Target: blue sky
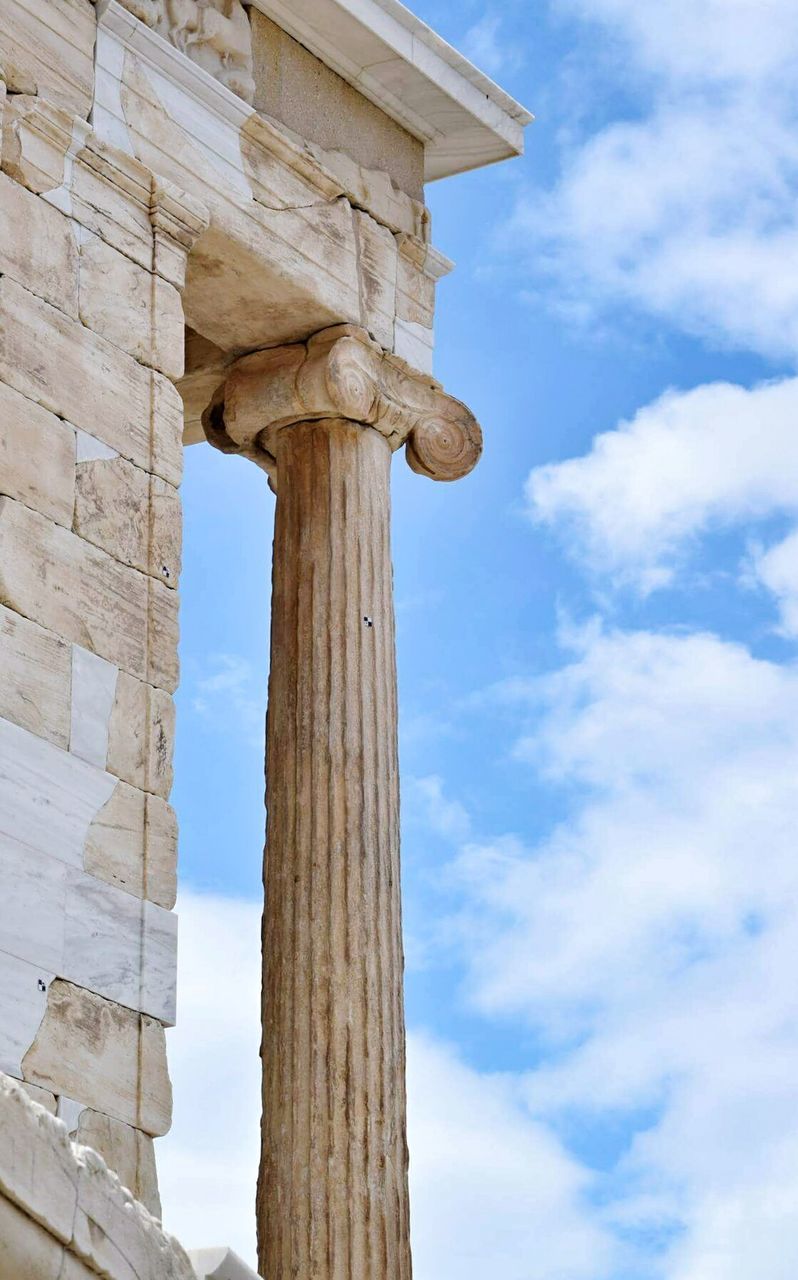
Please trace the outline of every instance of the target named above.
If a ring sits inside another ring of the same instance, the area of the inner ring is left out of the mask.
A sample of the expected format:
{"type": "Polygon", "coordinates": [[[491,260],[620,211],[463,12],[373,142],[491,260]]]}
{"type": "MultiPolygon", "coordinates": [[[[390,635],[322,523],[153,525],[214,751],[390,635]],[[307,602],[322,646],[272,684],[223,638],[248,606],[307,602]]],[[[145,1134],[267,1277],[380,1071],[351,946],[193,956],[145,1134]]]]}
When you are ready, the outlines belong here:
{"type": "MultiPolygon", "coordinates": [[[[414,9],[535,112],[525,159],[430,187],[435,244],[459,264],[439,289],[436,374],[470,405],[485,427],[486,457],[466,482],[436,487],[394,462],[394,535],[402,728],[404,885],[415,1265],[417,1280],[790,1280],[798,1273],[796,914],[798,543],[798,220],[796,216],[798,11],[791,0],[499,0],[458,4],[419,0],[414,9]]],[[[181,1006],[170,1050],[176,1097],[175,1130],[160,1146],[166,1223],[190,1245],[229,1243],[250,1259],[258,1113],[258,926],[263,818],[262,754],[273,497],[252,465],[197,447],[188,450],[176,802],[181,824],[181,1006]]]]}

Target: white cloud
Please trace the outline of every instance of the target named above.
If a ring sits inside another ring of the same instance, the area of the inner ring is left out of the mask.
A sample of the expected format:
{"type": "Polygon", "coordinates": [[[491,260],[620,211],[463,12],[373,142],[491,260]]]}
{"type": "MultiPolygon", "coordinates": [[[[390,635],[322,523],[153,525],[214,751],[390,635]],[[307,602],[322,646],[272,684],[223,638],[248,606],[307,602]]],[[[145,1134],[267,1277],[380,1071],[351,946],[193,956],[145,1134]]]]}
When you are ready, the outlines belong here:
{"type": "Polygon", "coordinates": [[[409,1095],[414,1273],[418,1280],[482,1280],[491,1275],[506,1280],[599,1280],[610,1275],[616,1250],[598,1215],[589,1209],[586,1198],[594,1180],[578,1162],[566,1154],[552,1132],[528,1113],[518,1076],[481,1074],[464,1065],[453,1050],[417,1034],[409,1042],[409,1095]]]}
{"type": "Polygon", "coordinates": [[[754,577],[777,598],[781,617],[781,630],[785,636],[798,637],[798,529],[781,542],[766,551],[761,551],[754,559],[752,569],[754,577]]]}
{"type": "Polygon", "coordinates": [[[488,12],[467,30],[461,42],[462,52],[481,70],[493,76],[516,69],[521,65],[522,55],[518,44],[513,45],[503,39],[501,34],[502,20],[500,13],[488,12]]]}
{"type": "Polygon", "coordinates": [[[566,311],[619,303],[646,310],[692,332],[793,362],[798,350],[798,278],[784,267],[798,252],[798,216],[794,196],[798,166],[798,116],[792,82],[798,51],[798,21],[792,0],[668,0],[652,6],[625,0],[561,0],[560,9],[601,24],[608,44],[616,43],[615,74],[634,87],[644,110],[638,118],[612,121],[565,153],[560,181],[545,195],[536,193],[521,200],[512,225],[536,265],[558,278],[559,300],[566,311]]]}
{"type": "MultiPolygon", "coordinates": [[[[613,1241],[584,1205],[591,1178],[530,1113],[518,1077],[480,1074],[462,1063],[454,1050],[424,1035],[410,1035],[408,1044],[412,1206],[415,1273],[419,1280],[483,1280],[487,1274],[501,1275],[503,1280],[599,1280],[607,1274],[613,1241]]],[[[169,1057],[175,1097],[174,1124],[170,1135],[157,1144],[165,1225],[188,1248],[227,1244],[254,1265],[254,1209],[260,1123],[260,906],[186,891],[180,899],[179,1025],[169,1035],[169,1057]]]]}
{"type": "Polygon", "coordinates": [[[526,1099],[536,1117],[553,1124],[558,1114],[580,1117],[584,1131],[600,1132],[603,1120],[648,1112],[646,1123],[601,1182],[609,1216],[623,1233],[634,1227],[645,1238],[645,1272],[669,1280],[786,1280],[798,1270],[795,1091],[798,1074],[798,1022],[793,978],[798,964],[798,787],[798,669],[755,660],[745,649],[709,635],[606,634],[593,627],[572,663],[550,679],[511,687],[531,727],[519,742],[519,753],[571,789],[572,813],[542,846],[530,850],[514,837],[465,848],[454,867],[467,903],[460,923],[472,1000],[483,1013],[526,1019],[548,1045],[542,1063],[526,1077],[526,1099]],[[670,1233],[658,1261],[650,1238],[663,1228],[670,1233]]]}
{"type": "MultiPolygon", "coordinates": [[[[781,514],[794,515],[798,510],[798,379],[786,379],[749,390],[725,383],[709,384],[684,393],[670,392],[638,412],[633,420],[596,437],[586,455],[535,469],[527,482],[528,509],[534,519],[567,530],[580,554],[586,553],[594,569],[604,570],[648,588],[668,582],[687,544],[706,529],[781,514]]],[[[760,566],[760,577],[771,590],[781,591],[789,575],[791,548],[786,547],[780,558],[760,566]]]]}
{"type": "Polygon", "coordinates": [[[444,838],[457,841],[467,838],[470,828],[470,818],[466,809],[459,801],[450,799],[445,795],[442,779],[435,774],[422,778],[411,778],[404,788],[417,809],[421,810],[425,824],[431,830],[444,838]]]}

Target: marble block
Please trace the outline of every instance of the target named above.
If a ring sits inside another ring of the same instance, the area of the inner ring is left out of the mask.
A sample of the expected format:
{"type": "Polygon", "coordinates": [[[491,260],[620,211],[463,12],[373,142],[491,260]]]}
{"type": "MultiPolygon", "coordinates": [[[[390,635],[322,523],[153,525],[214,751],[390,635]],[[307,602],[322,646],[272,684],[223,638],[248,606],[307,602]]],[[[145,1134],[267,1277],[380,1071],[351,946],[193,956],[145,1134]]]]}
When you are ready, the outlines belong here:
{"type": "Polygon", "coordinates": [[[123,457],[177,485],[182,475],[182,402],[174,386],[162,375],[143,366],[132,357],[6,277],[0,278],[0,379],[34,401],[117,450],[123,457]]]}
{"type": "Polygon", "coordinates": [[[171,790],[173,776],[172,761],[175,727],[175,705],[171,695],[124,673],[120,673],[110,725],[107,769],[125,782],[166,799],[171,790]]]}
{"type": "Polygon", "coordinates": [[[33,850],[6,836],[0,836],[0,951],[54,974],[63,975],[66,890],[68,867],[66,863],[33,850]]]}
{"type": "Polygon", "coordinates": [[[91,823],[112,794],[117,781],[109,775],[8,721],[0,721],[0,834],[33,850],[43,852],[77,869],[83,870],[83,850],[91,823]]]}
{"type": "Polygon", "coordinates": [[[72,686],[70,752],[104,770],[107,762],[110,719],[115,697],[118,674],[118,668],[104,659],[78,645],[72,645],[72,686]]]}
{"type": "Polygon", "coordinates": [[[96,235],[82,243],[80,255],[80,317],[83,323],[140,361],[159,370],[171,379],[181,378],[184,367],[184,321],[180,294],[173,285],[144,269],[96,235]]]}
{"type": "Polygon", "coordinates": [[[24,287],[69,315],[77,316],[78,259],[75,238],[69,220],[58,210],[4,174],[0,174],[0,220],[5,230],[0,242],[0,273],[11,277],[24,287]]]}
{"type": "MultiPolygon", "coordinates": [[[[46,1010],[48,990],[55,974],[0,951],[0,1070],[18,1079],[23,1077],[22,1060],[36,1037],[46,1010]]],[[[5,1142],[0,1142],[1,1149],[5,1142]]]]}
{"type": "Polygon", "coordinates": [[[55,635],[4,606],[0,607],[0,716],[64,749],[69,747],[70,721],[71,647],[55,635]]]}
{"type": "Polygon", "coordinates": [[[0,381],[0,492],[22,502],[67,528],[72,525],[75,496],[75,432],[70,425],[0,381]]]}
{"type": "Polygon", "coordinates": [[[177,918],[171,912],[43,853],[27,848],[7,837],[0,836],[0,951],[136,1011],[143,1011],[171,1026],[175,1019],[177,918]]]}

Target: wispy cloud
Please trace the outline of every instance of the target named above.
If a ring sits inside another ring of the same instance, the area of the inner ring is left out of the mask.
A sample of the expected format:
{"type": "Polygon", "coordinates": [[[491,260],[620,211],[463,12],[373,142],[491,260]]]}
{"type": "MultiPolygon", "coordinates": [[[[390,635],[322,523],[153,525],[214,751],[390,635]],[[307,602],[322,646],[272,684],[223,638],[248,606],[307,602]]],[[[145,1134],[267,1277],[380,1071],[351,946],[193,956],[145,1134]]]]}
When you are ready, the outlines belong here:
{"type": "Polygon", "coordinates": [[[517,70],[523,63],[523,51],[520,45],[504,34],[502,14],[494,11],[489,11],[468,29],[461,43],[463,53],[480,69],[493,76],[517,70]]]}
{"type": "Polygon", "coordinates": [[[217,727],[245,733],[248,740],[259,745],[263,745],[267,681],[265,673],[255,671],[251,663],[240,655],[221,653],[212,655],[205,660],[203,674],[195,674],[191,684],[191,706],[194,712],[217,727]]]}

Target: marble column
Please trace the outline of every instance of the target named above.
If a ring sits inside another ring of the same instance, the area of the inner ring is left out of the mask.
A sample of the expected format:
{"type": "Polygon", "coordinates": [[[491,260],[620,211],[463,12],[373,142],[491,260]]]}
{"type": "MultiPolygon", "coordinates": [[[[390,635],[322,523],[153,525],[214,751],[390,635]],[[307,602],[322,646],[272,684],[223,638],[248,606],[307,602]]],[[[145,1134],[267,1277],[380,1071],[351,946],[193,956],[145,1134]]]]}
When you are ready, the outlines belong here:
{"type": "Polygon", "coordinates": [[[342,327],[319,334],[307,344],[256,353],[236,363],[205,417],[206,435],[219,448],[246,454],[268,470],[277,493],[266,774],[268,819],[264,869],[262,1154],[258,1192],[259,1268],[271,1280],[407,1280],[411,1278],[400,886],[396,663],[390,546],[390,468],[392,452],[404,444],[413,469],[434,478],[453,479],[471,469],[479,457],[482,436],[471,414],[434,383],[383,352],[358,328],[342,327]]]}

